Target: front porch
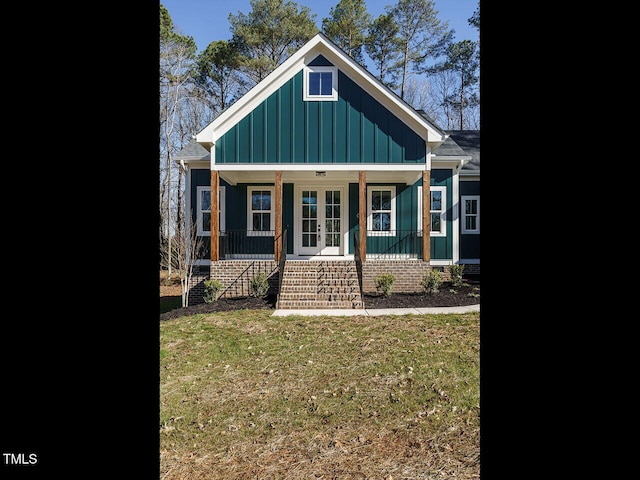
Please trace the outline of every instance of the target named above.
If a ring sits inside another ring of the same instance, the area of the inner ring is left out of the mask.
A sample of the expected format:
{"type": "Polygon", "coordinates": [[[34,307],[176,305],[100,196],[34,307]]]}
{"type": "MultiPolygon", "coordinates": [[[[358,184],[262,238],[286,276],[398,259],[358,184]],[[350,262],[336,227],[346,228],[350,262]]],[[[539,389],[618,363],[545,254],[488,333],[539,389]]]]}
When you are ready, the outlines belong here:
{"type": "MultiPolygon", "coordinates": [[[[353,170],[353,165],[333,165],[322,171],[298,165],[289,165],[287,170],[268,170],[267,166],[216,165],[210,172],[210,189],[204,186],[210,193],[210,211],[220,213],[210,216],[210,258],[201,265],[209,264],[210,277],[220,280],[224,286],[224,298],[251,295],[250,282],[261,271],[269,277],[270,293],[276,295],[281,308],[331,308],[364,308],[361,293],[376,293],[375,278],[382,273],[391,273],[397,278],[392,289],[397,292],[419,292],[422,288],[420,282],[430,268],[445,270],[450,260],[431,261],[431,173],[426,164],[398,165],[391,171],[388,165],[367,165],[368,170],[353,170]],[[349,271],[349,279],[356,271],[357,289],[346,292],[342,274],[349,271]],[[308,266],[310,279],[287,274],[287,264],[296,266],[297,271],[308,266]]],[[[436,242],[436,253],[441,254],[438,249],[441,242],[436,242]]]]}
{"type": "Polygon", "coordinates": [[[210,171],[210,211],[220,213],[210,216],[210,258],[212,262],[229,259],[254,258],[279,260],[283,253],[303,259],[337,257],[346,258],[358,256],[363,263],[369,255],[377,259],[419,259],[428,263],[431,258],[430,225],[431,187],[431,173],[424,164],[405,165],[399,164],[391,171],[388,165],[368,165],[368,170],[352,170],[352,166],[333,165],[329,171],[316,171],[297,165],[288,166],[286,170],[267,170],[252,164],[253,169],[249,171],[237,165],[218,165],[210,171]],[[284,243],[282,232],[288,230],[288,240],[284,243]],[[238,191],[237,196],[230,201],[229,193],[238,191]]]}

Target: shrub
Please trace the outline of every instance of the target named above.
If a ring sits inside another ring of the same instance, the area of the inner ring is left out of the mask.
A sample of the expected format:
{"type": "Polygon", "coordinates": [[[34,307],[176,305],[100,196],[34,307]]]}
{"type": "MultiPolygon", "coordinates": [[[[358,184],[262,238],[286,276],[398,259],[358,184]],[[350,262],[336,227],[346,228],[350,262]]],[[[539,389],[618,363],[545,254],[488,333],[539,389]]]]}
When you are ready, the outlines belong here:
{"type": "Polygon", "coordinates": [[[389,273],[385,273],[378,275],[375,279],[375,285],[379,292],[380,290],[384,296],[387,297],[389,296],[394,282],[396,278],[393,274],[389,273]]]}
{"type": "Polygon", "coordinates": [[[463,274],[465,265],[453,265],[450,267],[451,277],[451,285],[455,287],[462,286],[464,284],[463,279],[463,274]]]}
{"type": "Polygon", "coordinates": [[[433,294],[438,293],[442,280],[443,275],[441,271],[433,269],[430,269],[424,276],[421,282],[422,286],[427,294],[433,294]]]}
{"type": "Polygon", "coordinates": [[[264,272],[259,272],[256,276],[251,279],[250,283],[251,295],[258,298],[264,298],[267,294],[269,287],[267,274],[264,272]]]}
{"type": "Polygon", "coordinates": [[[211,303],[217,300],[222,292],[223,284],[218,280],[212,279],[208,279],[204,281],[204,290],[203,299],[205,303],[211,303]]]}

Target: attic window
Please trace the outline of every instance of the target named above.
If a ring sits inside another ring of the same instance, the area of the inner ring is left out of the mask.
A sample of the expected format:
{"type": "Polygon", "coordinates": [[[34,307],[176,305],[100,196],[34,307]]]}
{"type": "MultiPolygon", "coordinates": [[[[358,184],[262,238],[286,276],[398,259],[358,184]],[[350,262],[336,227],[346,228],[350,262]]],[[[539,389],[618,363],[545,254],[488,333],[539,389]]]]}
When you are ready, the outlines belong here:
{"type": "Polygon", "coordinates": [[[338,75],[336,67],[322,66],[306,66],[304,72],[304,83],[303,90],[304,94],[303,99],[306,101],[337,101],[338,97],[337,86],[337,79],[338,75]]]}

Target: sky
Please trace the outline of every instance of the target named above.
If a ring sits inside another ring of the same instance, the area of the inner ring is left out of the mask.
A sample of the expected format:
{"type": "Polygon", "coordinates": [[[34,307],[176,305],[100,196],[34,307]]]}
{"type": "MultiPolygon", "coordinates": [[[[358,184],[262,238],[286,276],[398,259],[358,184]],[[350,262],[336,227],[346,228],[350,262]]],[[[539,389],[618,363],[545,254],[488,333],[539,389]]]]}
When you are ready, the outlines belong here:
{"type": "MultiPolygon", "coordinates": [[[[228,18],[229,14],[239,15],[238,13],[249,14],[252,10],[250,0],[161,0],[160,2],[168,11],[177,30],[184,35],[193,37],[195,41],[199,52],[205,49],[213,40],[227,40],[231,38],[230,25],[228,18]]],[[[476,41],[480,38],[477,29],[469,25],[468,21],[478,6],[478,0],[435,0],[435,8],[441,21],[448,21],[450,29],[455,29],[455,41],[469,40],[476,41]]],[[[293,0],[300,6],[308,6],[312,14],[316,13],[316,25],[320,30],[322,23],[322,19],[329,17],[331,8],[336,6],[339,0],[293,0]]],[[[396,4],[398,0],[364,0],[368,12],[374,18],[385,12],[385,6],[396,4]]]]}

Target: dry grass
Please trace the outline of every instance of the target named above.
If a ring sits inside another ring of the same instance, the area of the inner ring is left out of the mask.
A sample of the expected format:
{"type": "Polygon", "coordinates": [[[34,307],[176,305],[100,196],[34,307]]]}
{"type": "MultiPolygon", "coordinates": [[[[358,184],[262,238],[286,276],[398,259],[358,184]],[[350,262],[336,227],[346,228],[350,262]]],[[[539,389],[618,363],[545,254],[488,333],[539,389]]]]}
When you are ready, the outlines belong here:
{"type": "Polygon", "coordinates": [[[238,311],[169,320],[161,324],[161,385],[160,466],[162,479],[479,479],[479,314],[370,317],[270,317],[268,311],[238,311]]]}

